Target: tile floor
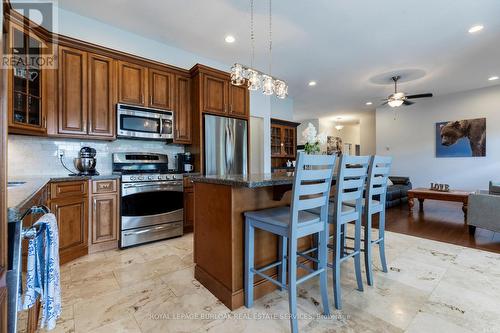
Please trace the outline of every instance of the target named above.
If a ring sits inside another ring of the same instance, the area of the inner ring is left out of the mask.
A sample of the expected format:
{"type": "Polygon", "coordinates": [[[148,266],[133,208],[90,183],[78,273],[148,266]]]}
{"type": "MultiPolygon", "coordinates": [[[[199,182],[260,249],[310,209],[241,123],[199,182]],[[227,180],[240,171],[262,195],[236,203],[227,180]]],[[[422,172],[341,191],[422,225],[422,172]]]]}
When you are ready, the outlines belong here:
{"type": "MultiPolygon", "coordinates": [[[[192,233],[183,237],[121,251],[113,251],[86,256],[62,267],[63,314],[54,332],[289,332],[288,319],[281,319],[288,311],[287,293],[276,291],[257,301],[253,309],[240,308],[232,313],[193,278],[192,245],[192,233]]],[[[343,311],[333,311],[333,318],[317,318],[321,313],[319,287],[316,278],[301,285],[299,296],[300,332],[500,332],[500,254],[487,252],[395,233],[387,232],[387,250],[389,273],[376,270],[374,287],[365,286],[364,292],[356,291],[352,263],[347,261],[342,267],[343,311]]],[[[332,293],[330,289],[330,307],[334,310],[332,293]]],[[[375,267],[381,267],[376,259],[375,267]]]]}

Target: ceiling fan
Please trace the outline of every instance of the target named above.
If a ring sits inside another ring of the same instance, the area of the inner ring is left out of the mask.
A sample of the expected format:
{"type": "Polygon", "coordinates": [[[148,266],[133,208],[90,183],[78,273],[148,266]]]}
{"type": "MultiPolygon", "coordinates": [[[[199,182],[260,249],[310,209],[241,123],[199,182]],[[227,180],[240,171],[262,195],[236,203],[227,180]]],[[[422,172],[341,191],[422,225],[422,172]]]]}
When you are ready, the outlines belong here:
{"type": "Polygon", "coordinates": [[[422,98],[433,97],[433,93],[429,93],[410,95],[406,95],[405,93],[397,91],[397,82],[402,77],[398,76],[393,76],[392,79],[394,82],[394,93],[389,96],[388,97],[382,105],[386,105],[387,104],[391,107],[398,107],[402,105],[411,105],[416,102],[410,101],[410,99],[422,98]]]}

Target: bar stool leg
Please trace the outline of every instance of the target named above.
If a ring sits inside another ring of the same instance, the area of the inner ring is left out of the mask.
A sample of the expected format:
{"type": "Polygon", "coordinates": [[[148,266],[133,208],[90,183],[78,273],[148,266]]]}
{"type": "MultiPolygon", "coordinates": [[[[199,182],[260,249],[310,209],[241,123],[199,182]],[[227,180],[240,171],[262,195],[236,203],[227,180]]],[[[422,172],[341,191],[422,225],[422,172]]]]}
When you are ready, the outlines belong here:
{"type": "Polygon", "coordinates": [[[366,218],[366,222],[364,232],[364,247],[365,267],[366,271],[367,283],[371,287],[373,284],[372,259],[372,239],[371,235],[372,227],[372,214],[368,211],[366,218]]]}
{"type": "Polygon", "coordinates": [[[355,222],[355,231],[354,250],[356,253],[354,257],[355,270],[357,283],[359,291],[363,291],[363,287],[361,267],[361,215],[355,222]]]}
{"type": "Polygon", "coordinates": [[[297,287],[296,283],[297,271],[297,239],[289,238],[289,251],[290,255],[288,256],[289,266],[289,272],[288,270],[289,278],[288,280],[289,284],[288,289],[289,297],[290,319],[292,333],[298,333],[297,305],[297,287]]]}
{"type": "Polygon", "coordinates": [[[254,228],[252,224],[250,219],[246,219],[245,222],[245,275],[244,279],[245,285],[245,306],[250,309],[253,305],[253,300],[254,294],[253,290],[254,284],[254,275],[253,271],[254,265],[254,228]]]}
{"type": "Polygon", "coordinates": [[[342,224],[341,227],[341,243],[340,256],[341,258],[345,256],[346,241],[347,231],[347,226],[346,224],[342,224]]]}
{"type": "Polygon", "coordinates": [[[341,229],[340,225],[335,221],[334,249],[333,260],[333,284],[334,298],[334,302],[336,309],[340,310],[342,305],[341,302],[340,277],[340,260],[341,256],[340,254],[341,248],[341,244],[342,240],[340,235],[341,229]]]}
{"type": "Polygon", "coordinates": [[[286,289],[287,281],[286,282],[287,272],[287,258],[286,260],[287,252],[287,241],[288,241],[287,237],[280,236],[279,243],[279,250],[281,262],[281,266],[278,270],[278,280],[282,283],[282,287],[278,289],[282,290],[286,289]]]}
{"type": "Polygon", "coordinates": [[[381,261],[382,268],[383,272],[387,273],[388,272],[385,254],[385,209],[384,209],[380,212],[379,219],[379,239],[381,239],[379,242],[379,249],[381,261]]]}
{"type": "Polygon", "coordinates": [[[318,266],[319,269],[323,269],[323,273],[320,273],[320,286],[324,313],[325,317],[330,315],[327,285],[327,278],[328,270],[327,272],[328,267],[327,266],[328,250],[327,246],[328,242],[328,229],[327,229],[319,233],[318,252],[318,257],[319,261],[318,266]]]}

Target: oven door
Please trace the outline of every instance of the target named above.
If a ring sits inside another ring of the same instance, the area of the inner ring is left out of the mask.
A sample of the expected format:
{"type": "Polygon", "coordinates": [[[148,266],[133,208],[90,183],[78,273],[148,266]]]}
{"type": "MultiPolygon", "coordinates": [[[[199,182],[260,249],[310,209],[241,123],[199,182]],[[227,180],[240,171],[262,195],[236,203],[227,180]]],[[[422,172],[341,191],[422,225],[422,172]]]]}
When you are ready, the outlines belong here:
{"type": "Polygon", "coordinates": [[[173,222],[183,221],[183,188],[181,182],[173,182],[168,182],[127,183],[122,183],[121,214],[121,230],[125,230],[156,225],[173,222]]]}
{"type": "Polygon", "coordinates": [[[169,113],[132,110],[127,110],[119,109],[117,113],[117,118],[118,130],[117,135],[123,137],[154,139],[173,139],[173,116],[169,113]]]}

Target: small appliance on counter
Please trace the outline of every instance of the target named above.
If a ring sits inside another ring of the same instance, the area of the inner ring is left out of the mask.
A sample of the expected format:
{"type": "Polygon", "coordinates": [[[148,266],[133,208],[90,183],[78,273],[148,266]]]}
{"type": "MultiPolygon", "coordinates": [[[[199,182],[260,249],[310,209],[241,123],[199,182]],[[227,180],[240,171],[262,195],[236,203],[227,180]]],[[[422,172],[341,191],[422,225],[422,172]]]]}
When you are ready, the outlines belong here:
{"type": "Polygon", "coordinates": [[[82,147],[79,152],[78,157],[73,159],[74,166],[79,172],[74,172],[65,165],[63,160],[63,156],[61,154],[60,159],[61,163],[65,169],[71,172],[70,177],[75,175],[80,176],[84,175],[85,176],[99,175],[95,168],[96,166],[96,149],[89,147],[82,147]]]}
{"type": "Polygon", "coordinates": [[[189,173],[194,171],[193,158],[190,152],[185,152],[187,153],[178,153],[177,156],[177,172],[180,173],[189,173]]]}

